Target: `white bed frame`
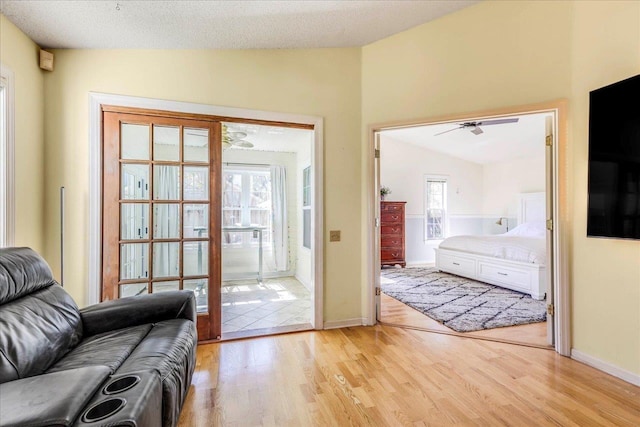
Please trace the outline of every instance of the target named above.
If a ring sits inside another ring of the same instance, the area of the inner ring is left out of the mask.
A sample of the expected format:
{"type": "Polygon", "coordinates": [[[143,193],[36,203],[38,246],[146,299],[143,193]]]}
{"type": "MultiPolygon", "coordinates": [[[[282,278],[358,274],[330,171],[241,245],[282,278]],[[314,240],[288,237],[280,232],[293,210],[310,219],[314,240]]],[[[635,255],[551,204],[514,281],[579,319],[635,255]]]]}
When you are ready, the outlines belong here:
{"type": "MultiPolygon", "coordinates": [[[[535,299],[541,300],[545,298],[547,288],[545,266],[540,264],[526,263],[485,256],[463,251],[435,248],[435,267],[442,271],[488,283],[505,288],[529,294],[535,299]]],[[[530,221],[546,220],[545,204],[546,200],[544,191],[536,193],[523,193],[518,195],[518,224],[530,221]]]]}

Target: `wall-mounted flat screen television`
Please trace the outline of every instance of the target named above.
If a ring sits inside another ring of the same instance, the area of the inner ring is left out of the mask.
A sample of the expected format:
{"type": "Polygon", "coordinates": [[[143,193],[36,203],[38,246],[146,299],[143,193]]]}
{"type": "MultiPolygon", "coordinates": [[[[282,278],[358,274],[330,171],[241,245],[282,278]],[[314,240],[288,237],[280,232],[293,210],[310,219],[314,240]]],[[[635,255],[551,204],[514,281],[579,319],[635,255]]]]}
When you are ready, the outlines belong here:
{"type": "Polygon", "coordinates": [[[589,117],[588,202],[587,235],[591,237],[599,237],[629,239],[640,239],[640,74],[594,90],[590,92],[589,117]]]}

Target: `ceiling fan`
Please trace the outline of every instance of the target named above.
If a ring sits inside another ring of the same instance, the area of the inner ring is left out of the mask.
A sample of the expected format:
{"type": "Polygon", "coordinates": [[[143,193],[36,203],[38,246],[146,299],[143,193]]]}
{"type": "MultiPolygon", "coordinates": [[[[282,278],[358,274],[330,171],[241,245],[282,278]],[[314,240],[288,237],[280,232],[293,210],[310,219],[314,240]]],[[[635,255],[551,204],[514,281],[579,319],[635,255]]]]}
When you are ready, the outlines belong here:
{"type": "Polygon", "coordinates": [[[513,123],[518,122],[519,118],[507,118],[505,119],[496,119],[492,120],[472,121],[459,123],[457,127],[436,134],[433,136],[437,136],[449,132],[460,129],[469,129],[472,134],[478,135],[484,133],[480,126],[495,125],[500,124],[513,123]]]}
{"type": "Polygon", "coordinates": [[[224,150],[225,149],[233,147],[252,148],[254,147],[254,144],[243,139],[247,137],[247,133],[239,131],[230,131],[225,125],[223,128],[222,145],[224,150]]]}

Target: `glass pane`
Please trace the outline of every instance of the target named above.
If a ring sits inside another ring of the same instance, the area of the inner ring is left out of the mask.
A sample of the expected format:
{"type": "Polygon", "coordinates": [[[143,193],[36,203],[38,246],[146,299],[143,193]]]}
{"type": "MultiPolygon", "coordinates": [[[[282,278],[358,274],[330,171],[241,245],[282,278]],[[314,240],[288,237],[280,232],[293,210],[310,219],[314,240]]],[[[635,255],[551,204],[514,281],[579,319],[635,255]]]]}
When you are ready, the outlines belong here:
{"type": "Polygon", "coordinates": [[[184,128],[184,138],[183,136],[184,144],[183,153],[184,161],[205,162],[209,162],[209,134],[208,129],[184,128]]]}
{"type": "Polygon", "coordinates": [[[223,216],[222,223],[223,227],[240,226],[242,223],[241,210],[237,209],[226,209],[222,211],[223,216]]]}
{"type": "Polygon", "coordinates": [[[189,167],[185,166],[184,171],[184,200],[209,200],[209,178],[208,167],[189,167]]]}
{"type": "Polygon", "coordinates": [[[148,292],[148,283],[134,283],[130,284],[120,285],[120,298],[121,298],[145,294],[149,293],[148,292]]]}
{"type": "Polygon", "coordinates": [[[186,276],[208,275],[208,241],[198,241],[196,242],[184,242],[183,247],[183,263],[184,261],[183,275],[186,276]]]}
{"type": "Polygon", "coordinates": [[[196,302],[197,312],[206,312],[208,309],[207,293],[208,289],[208,279],[193,279],[191,280],[184,280],[183,285],[183,289],[193,290],[195,294],[196,298],[196,302]]]}
{"type": "Polygon", "coordinates": [[[242,194],[242,175],[234,173],[224,173],[223,194],[223,207],[228,208],[233,207],[240,208],[241,204],[242,194]]]}
{"type": "Polygon", "coordinates": [[[159,282],[153,282],[152,285],[152,293],[157,293],[169,291],[178,290],[179,288],[179,281],[161,281],[159,282]]]}
{"type": "Polygon", "coordinates": [[[148,277],[148,243],[133,243],[129,244],[121,244],[120,255],[120,280],[144,278],[148,277]]]}
{"type": "Polygon", "coordinates": [[[121,199],[138,200],[149,200],[149,165],[131,164],[123,164],[121,170],[121,199]]]}
{"type": "Polygon", "coordinates": [[[148,231],[148,203],[123,203],[121,206],[121,216],[120,220],[121,226],[121,240],[140,239],[148,239],[149,234],[148,231]]]}
{"type": "Polygon", "coordinates": [[[180,238],[180,210],[179,212],[180,205],[178,204],[155,203],[153,208],[154,220],[154,227],[153,238],[180,238]]]}
{"type": "Polygon", "coordinates": [[[184,225],[183,234],[183,238],[208,237],[209,209],[208,204],[184,204],[183,221],[184,225]]]}
{"type": "Polygon", "coordinates": [[[308,167],[303,170],[303,206],[310,206],[311,204],[311,194],[310,171],[310,167],[308,167]]]}
{"type": "Polygon", "coordinates": [[[311,209],[303,209],[303,247],[310,249],[311,247],[311,209]]]}
{"type": "Polygon", "coordinates": [[[155,200],[180,200],[180,167],[176,166],[154,165],[154,187],[153,191],[155,200]]]}
{"type": "Polygon", "coordinates": [[[179,161],[179,147],[180,131],[179,127],[155,126],[153,126],[154,138],[154,150],[153,154],[154,160],[175,161],[179,161]]]}
{"type": "Polygon", "coordinates": [[[163,242],[161,243],[153,243],[153,272],[154,278],[167,277],[175,277],[179,276],[179,258],[180,242],[163,242]]]}
{"type": "Polygon", "coordinates": [[[124,123],[121,126],[121,158],[124,159],[145,160],[149,160],[149,125],[128,124],[124,123]]]}
{"type": "Polygon", "coordinates": [[[251,175],[250,183],[251,189],[249,204],[250,207],[255,208],[271,209],[271,180],[269,175],[265,174],[257,174],[255,175],[251,175]]]}

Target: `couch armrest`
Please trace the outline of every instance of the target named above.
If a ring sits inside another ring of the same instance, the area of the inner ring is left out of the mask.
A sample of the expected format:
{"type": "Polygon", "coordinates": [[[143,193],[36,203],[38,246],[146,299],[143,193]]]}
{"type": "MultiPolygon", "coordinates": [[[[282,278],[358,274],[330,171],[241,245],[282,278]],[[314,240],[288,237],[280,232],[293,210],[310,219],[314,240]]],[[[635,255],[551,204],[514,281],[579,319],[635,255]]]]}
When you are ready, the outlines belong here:
{"type": "Polygon", "coordinates": [[[80,310],[85,336],[89,336],[113,330],[150,323],[154,323],[166,320],[182,318],[196,322],[196,303],[195,294],[190,290],[176,290],[153,294],[135,296],[107,301],[89,306],[80,310]]]}
{"type": "Polygon", "coordinates": [[[80,415],[89,401],[109,375],[110,371],[107,366],[90,366],[29,377],[0,384],[0,425],[4,427],[45,426],[71,426],[80,415]]]}

